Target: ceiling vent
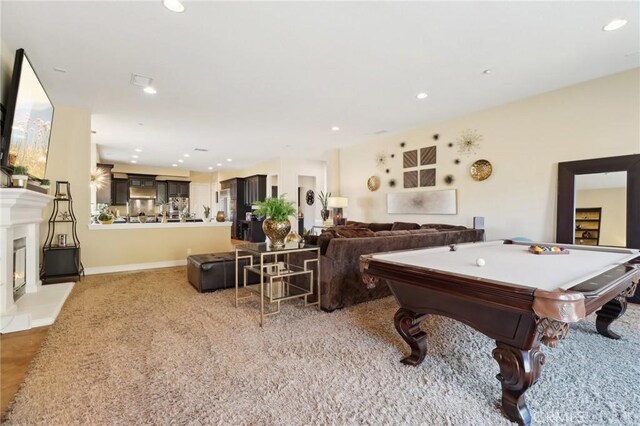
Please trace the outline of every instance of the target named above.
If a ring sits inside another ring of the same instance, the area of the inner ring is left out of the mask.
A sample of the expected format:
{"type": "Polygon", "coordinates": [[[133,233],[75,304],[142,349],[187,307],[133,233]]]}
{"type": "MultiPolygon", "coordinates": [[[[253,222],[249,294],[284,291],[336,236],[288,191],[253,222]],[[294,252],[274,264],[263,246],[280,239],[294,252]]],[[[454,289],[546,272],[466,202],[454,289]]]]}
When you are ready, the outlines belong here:
{"type": "Polygon", "coordinates": [[[388,132],[388,131],[383,129],[383,130],[376,131],[375,134],[378,135],[384,134],[388,132]]]}
{"type": "Polygon", "coordinates": [[[151,85],[153,78],[145,76],[134,74],[132,72],[130,83],[135,86],[144,87],[152,86],[151,85]]]}
{"type": "Polygon", "coordinates": [[[194,151],[202,152],[206,152],[210,151],[208,149],[200,148],[195,148],[194,151]]]}

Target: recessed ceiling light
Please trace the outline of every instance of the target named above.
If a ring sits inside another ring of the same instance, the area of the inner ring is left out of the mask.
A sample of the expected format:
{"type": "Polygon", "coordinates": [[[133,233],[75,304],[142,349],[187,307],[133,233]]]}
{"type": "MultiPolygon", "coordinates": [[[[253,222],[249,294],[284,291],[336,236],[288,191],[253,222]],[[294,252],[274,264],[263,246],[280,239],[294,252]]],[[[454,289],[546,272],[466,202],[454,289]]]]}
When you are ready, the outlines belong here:
{"type": "Polygon", "coordinates": [[[131,160],[131,163],[135,163],[134,164],[138,162],[135,160],[131,160]]]}
{"type": "Polygon", "coordinates": [[[330,130],[334,131],[338,131],[341,129],[337,126],[334,126],[330,128],[332,129],[330,130]]]}
{"type": "Polygon", "coordinates": [[[136,158],[136,159],[140,157],[137,155],[132,155],[132,158],[136,158]]]}
{"type": "Polygon", "coordinates": [[[604,26],[602,28],[603,31],[613,31],[618,29],[622,27],[627,24],[627,20],[623,19],[615,19],[610,22],[604,26]]]}
{"type": "Polygon", "coordinates": [[[156,89],[151,86],[148,86],[144,88],[143,91],[148,94],[155,94],[157,93],[156,89]]]}
{"type": "Polygon", "coordinates": [[[186,157],[190,157],[190,154],[185,154],[182,156],[186,157]]]}
{"type": "Polygon", "coordinates": [[[493,73],[493,70],[491,69],[486,69],[482,71],[483,74],[488,75],[493,73]]]}
{"type": "Polygon", "coordinates": [[[178,161],[179,163],[183,163],[185,161],[183,159],[179,159],[178,161]]]}
{"type": "Polygon", "coordinates": [[[135,151],[138,152],[142,152],[142,149],[138,148],[136,148],[135,151]]]}
{"type": "Polygon", "coordinates": [[[232,162],[232,159],[231,158],[227,158],[226,161],[228,162],[232,162]]]}
{"type": "Polygon", "coordinates": [[[417,99],[418,99],[422,100],[427,98],[428,96],[429,95],[425,92],[421,92],[416,95],[417,99]]]}
{"type": "Polygon", "coordinates": [[[177,164],[173,163],[175,164],[172,164],[172,167],[177,167],[177,164]]]}
{"type": "Polygon", "coordinates": [[[217,166],[220,167],[222,166],[222,163],[217,163],[217,166]]]}
{"type": "Polygon", "coordinates": [[[208,170],[213,170],[213,168],[214,167],[210,166],[209,165],[208,170]]]}
{"type": "Polygon", "coordinates": [[[185,7],[181,2],[180,0],[163,0],[163,5],[170,11],[179,13],[184,12],[185,8],[185,7]]]}

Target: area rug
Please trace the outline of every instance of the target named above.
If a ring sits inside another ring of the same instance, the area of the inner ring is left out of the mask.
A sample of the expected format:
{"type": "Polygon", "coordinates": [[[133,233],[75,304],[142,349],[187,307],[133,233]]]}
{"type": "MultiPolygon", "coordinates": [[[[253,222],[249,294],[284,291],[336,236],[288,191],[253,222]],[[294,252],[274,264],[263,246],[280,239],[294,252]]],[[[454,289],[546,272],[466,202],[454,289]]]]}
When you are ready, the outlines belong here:
{"type": "MultiPolygon", "coordinates": [[[[416,368],[398,362],[409,350],[392,326],[397,304],[391,297],[327,314],[298,302],[283,303],[281,315],[267,318],[264,328],[259,327],[259,306],[257,297],[234,308],[234,290],[199,295],[187,282],[184,267],[161,270],[89,277],[77,284],[56,323],[52,327],[4,421],[9,425],[122,424],[349,425],[353,424],[506,425],[511,423],[501,414],[497,364],[490,355],[495,342],[461,323],[442,317],[431,316],[422,326],[429,336],[429,349],[425,361],[416,368]]],[[[633,304],[613,328],[625,337],[617,342],[596,334],[593,316],[572,327],[570,334],[556,349],[543,348],[547,358],[540,380],[526,395],[536,425],[636,425],[640,416],[640,307],[633,304]]]]}

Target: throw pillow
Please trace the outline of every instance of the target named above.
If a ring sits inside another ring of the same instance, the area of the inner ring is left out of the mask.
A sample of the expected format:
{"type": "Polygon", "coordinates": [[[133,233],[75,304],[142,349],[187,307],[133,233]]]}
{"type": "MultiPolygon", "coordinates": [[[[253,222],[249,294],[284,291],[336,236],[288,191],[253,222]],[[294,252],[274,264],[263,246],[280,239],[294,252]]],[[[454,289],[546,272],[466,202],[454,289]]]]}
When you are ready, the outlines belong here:
{"type": "Polygon", "coordinates": [[[393,225],[392,223],[372,223],[367,227],[374,232],[383,231],[390,231],[393,225]]]}
{"type": "Polygon", "coordinates": [[[400,222],[394,222],[392,227],[391,229],[392,231],[401,230],[408,230],[419,229],[420,227],[421,226],[416,223],[400,222]]]}
{"type": "Polygon", "coordinates": [[[347,238],[375,237],[375,233],[368,228],[352,227],[347,226],[342,228],[335,231],[338,237],[347,238]]]}

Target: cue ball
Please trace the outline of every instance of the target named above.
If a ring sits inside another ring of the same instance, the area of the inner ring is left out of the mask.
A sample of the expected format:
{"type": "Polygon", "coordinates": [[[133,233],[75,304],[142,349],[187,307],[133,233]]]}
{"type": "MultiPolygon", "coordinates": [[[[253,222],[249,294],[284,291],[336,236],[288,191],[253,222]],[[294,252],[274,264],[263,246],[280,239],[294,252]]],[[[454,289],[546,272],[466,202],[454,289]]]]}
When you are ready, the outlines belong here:
{"type": "Polygon", "coordinates": [[[485,260],[482,258],[477,258],[476,261],[477,266],[480,266],[481,267],[485,265],[485,260]]]}

